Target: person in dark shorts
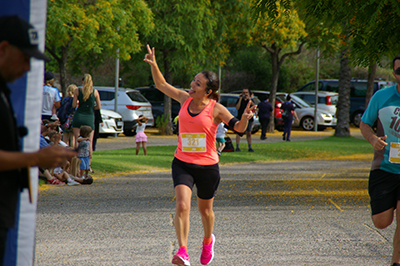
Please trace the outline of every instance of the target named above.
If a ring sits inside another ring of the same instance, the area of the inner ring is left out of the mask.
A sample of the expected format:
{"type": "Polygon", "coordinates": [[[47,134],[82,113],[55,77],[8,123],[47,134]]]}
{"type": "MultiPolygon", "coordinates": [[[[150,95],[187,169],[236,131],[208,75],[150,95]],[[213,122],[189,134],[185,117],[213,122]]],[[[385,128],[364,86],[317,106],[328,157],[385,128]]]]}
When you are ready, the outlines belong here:
{"type": "Polygon", "coordinates": [[[369,188],[370,202],[372,214],[372,221],[377,228],[383,229],[389,226],[393,221],[396,215],[396,229],[393,243],[392,266],[400,266],[400,180],[400,144],[399,140],[400,134],[400,54],[393,59],[393,74],[397,82],[396,85],[376,92],[371,99],[363,115],[360,125],[360,129],[366,140],[370,142],[374,149],[374,157],[372,163],[369,179],[369,188]],[[377,122],[376,135],[373,129],[374,123],[377,122]]]}
{"type": "Polygon", "coordinates": [[[216,133],[218,124],[222,122],[227,124],[233,129],[239,132],[243,132],[253,115],[250,103],[246,107],[240,120],[232,116],[225,107],[213,100],[214,95],[217,91],[219,86],[218,76],[210,71],[202,71],[196,75],[190,85],[191,89],[187,92],[176,88],[166,82],[159,69],[155,57],[155,49],[147,45],[148,53],[145,57],[144,61],[150,64],[154,83],[160,91],[179,102],[181,106],[179,114],[179,140],[172,164],[172,171],[176,200],[176,212],[174,222],[180,250],[172,257],[172,263],[176,265],[191,265],[187,251],[187,246],[190,222],[189,217],[191,205],[192,189],[195,184],[197,188],[197,198],[198,208],[202,218],[204,233],[203,246],[200,261],[202,265],[207,265],[213,260],[215,239],[213,232],[215,216],[213,210],[214,197],[220,181],[219,166],[218,167],[219,157],[216,150],[216,133]]]}

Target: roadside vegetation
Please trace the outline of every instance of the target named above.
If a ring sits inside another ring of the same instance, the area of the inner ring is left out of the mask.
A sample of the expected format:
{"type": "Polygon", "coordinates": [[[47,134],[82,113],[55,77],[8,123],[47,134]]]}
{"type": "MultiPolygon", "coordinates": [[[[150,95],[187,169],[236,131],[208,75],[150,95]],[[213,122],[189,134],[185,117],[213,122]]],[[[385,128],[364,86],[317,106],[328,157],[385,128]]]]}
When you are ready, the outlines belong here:
{"type": "MultiPolygon", "coordinates": [[[[303,141],[275,143],[254,143],[253,146],[255,153],[244,152],[224,152],[220,158],[220,165],[257,162],[269,162],[287,160],[332,160],[337,159],[356,160],[372,160],[373,150],[370,144],[365,140],[352,137],[336,137],[332,136],[321,140],[303,141]]],[[[93,155],[92,166],[95,172],[94,177],[110,177],[118,175],[136,174],[141,172],[160,171],[170,170],[171,165],[176,145],[170,146],[152,146],[148,147],[148,156],[136,156],[133,149],[127,149],[103,151],[98,151],[93,155]]]]}

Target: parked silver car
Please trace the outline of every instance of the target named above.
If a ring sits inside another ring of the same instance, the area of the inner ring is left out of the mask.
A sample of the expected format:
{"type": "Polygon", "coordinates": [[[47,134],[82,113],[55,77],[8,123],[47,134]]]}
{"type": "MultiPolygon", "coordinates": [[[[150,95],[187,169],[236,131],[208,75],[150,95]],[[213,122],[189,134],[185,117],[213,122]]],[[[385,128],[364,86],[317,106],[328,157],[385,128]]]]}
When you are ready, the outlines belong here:
{"type": "MultiPolygon", "coordinates": [[[[152,112],[152,108],[151,104],[139,91],[131,89],[125,88],[119,88],[118,92],[118,96],[117,103],[118,103],[117,112],[121,114],[124,122],[123,131],[126,136],[131,136],[135,135],[136,125],[136,119],[142,114],[150,119],[149,120],[146,126],[154,126],[154,118],[152,112]]],[[[97,89],[100,95],[101,104],[102,109],[114,110],[115,106],[115,87],[93,87],[97,89]]]]}
{"type": "MultiPolygon", "coordinates": [[[[295,105],[295,111],[300,121],[293,120],[293,127],[300,127],[304,130],[310,131],[314,129],[314,110],[315,108],[311,106],[307,103],[295,95],[291,95],[292,103],[296,104],[295,105]]],[[[317,111],[317,121],[318,129],[322,130],[328,127],[336,127],[337,121],[335,114],[332,114],[325,110],[318,108],[317,111]]]]}
{"type": "MultiPolygon", "coordinates": [[[[336,114],[336,105],[338,101],[339,97],[339,94],[335,92],[319,91],[318,92],[318,108],[321,109],[326,110],[330,113],[332,114],[336,114]]],[[[291,93],[292,97],[293,95],[297,96],[302,99],[306,102],[313,106],[315,105],[315,92],[306,92],[300,91],[302,92],[295,92],[291,93]]]]}

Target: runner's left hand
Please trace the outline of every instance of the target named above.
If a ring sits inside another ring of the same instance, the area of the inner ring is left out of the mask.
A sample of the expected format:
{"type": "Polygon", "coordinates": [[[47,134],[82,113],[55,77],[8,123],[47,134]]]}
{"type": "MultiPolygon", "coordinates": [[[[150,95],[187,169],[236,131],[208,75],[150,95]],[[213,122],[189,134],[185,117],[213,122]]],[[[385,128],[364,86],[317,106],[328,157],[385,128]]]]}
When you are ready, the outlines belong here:
{"type": "Polygon", "coordinates": [[[243,113],[242,117],[245,116],[247,120],[250,120],[253,116],[253,111],[256,107],[254,104],[251,108],[250,105],[251,107],[251,101],[249,101],[243,113]]]}

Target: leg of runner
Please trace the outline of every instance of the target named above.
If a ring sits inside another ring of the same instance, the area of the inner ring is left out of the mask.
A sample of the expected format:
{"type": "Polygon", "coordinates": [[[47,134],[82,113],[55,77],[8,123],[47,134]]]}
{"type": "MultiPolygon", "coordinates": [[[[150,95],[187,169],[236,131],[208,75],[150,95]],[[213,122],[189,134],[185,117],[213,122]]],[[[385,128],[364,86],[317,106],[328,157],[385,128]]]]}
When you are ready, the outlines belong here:
{"type": "Polygon", "coordinates": [[[175,187],[176,203],[176,209],[175,220],[174,218],[176,232],[178,240],[179,246],[187,246],[187,242],[190,224],[190,220],[189,218],[191,206],[191,202],[192,190],[188,186],[184,185],[178,185],[175,187]]]}
{"type": "Polygon", "coordinates": [[[396,228],[393,241],[393,248],[392,263],[400,263],[400,209],[400,201],[397,201],[396,214],[396,228]]]}
{"type": "Polygon", "coordinates": [[[201,215],[204,232],[204,236],[202,252],[201,256],[200,261],[202,265],[206,265],[210,263],[213,259],[214,255],[214,251],[215,237],[213,232],[215,217],[213,210],[213,204],[214,198],[206,200],[198,198],[197,199],[199,211],[201,215]]]}
{"type": "Polygon", "coordinates": [[[176,265],[190,265],[189,257],[187,253],[187,245],[190,222],[189,216],[190,214],[191,202],[192,190],[188,186],[184,185],[178,185],[175,187],[176,203],[176,212],[174,222],[176,233],[178,239],[179,247],[180,247],[177,253],[173,256],[172,263],[176,265]]]}
{"type": "Polygon", "coordinates": [[[215,216],[213,210],[213,204],[214,198],[207,200],[197,198],[198,205],[199,211],[201,215],[203,225],[204,233],[204,237],[206,238],[210,238],[213,231],[215,216]]]}

